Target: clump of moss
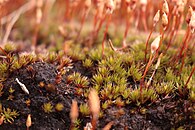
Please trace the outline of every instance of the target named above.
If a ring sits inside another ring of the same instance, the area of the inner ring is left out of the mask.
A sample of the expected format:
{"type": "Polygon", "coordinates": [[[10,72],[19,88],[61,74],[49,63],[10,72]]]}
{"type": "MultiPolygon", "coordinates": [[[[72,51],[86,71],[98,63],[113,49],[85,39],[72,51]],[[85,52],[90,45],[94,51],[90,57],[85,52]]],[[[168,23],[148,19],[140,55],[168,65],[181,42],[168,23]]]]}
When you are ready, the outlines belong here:
{"type": "Polygon", "coordinates": [[[50,103],[44,103],[42,107],[45,113],[51,113],[53,110],[53,105],[50,103]]]}
{"type": "Polygon", "coordinates": [[[4,117],[4,121],[2,122],[6,123],[10,123],[10,124],[14,122],[14,119],[18,117],[19,115],[19,114],[16,110],[12,110],[9,108],[5,108],[1,105],[3,104],[0,104],[0,116],[2,117],[3,116],[4,117]]]}

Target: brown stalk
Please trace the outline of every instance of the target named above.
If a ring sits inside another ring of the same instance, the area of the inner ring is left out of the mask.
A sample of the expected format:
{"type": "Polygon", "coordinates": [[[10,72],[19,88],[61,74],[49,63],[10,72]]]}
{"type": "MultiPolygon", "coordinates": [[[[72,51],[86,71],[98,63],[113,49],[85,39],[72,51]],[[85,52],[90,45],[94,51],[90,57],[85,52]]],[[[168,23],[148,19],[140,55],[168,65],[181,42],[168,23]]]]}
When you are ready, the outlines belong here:
{"type": "Polygon", "coordinates": [[[189,77],[184,87],[187,88],[187,86],[192,76],[195,71],[195,65],[191,72],[189,77]]]}

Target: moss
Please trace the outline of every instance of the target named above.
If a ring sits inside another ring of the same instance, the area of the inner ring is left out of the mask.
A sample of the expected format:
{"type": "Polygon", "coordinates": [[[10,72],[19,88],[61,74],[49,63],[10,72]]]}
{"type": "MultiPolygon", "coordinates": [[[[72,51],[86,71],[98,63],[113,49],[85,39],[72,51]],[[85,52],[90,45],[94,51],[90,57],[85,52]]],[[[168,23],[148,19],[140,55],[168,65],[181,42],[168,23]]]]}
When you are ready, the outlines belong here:
{"type": "Polygon", "coordinates": [[[14,119],[18,117],[19,115],[19,114],[16,110],[12,110],[9,108],[4,108],[0,102],[0,115],[1,117],[4,116],[4,121],[2,122],[6,123],[10,123],[10,124],[14,122],[14,119]]]}
{"type": "Polygon", "coordinates": [[[89,106],[86,104],[80,104],[79,109],[80,113],[85,116],[88,116],[90,113],[89,106]]]}
{"type": "Polygon", "coordinates": [[[62,111],[64,109],[64,105],[61,103],[57,103],[55,106],[56,111],[62,111]]]}
{"type": "Polygon", "coordinates": [[[44,103],[42,107],[45,113],[51,113],[53,110],[53,105],[50,103],[44,103]]]}
{"type": "MultiPolygon", "coordinates": [[[[169,97],[169,96],[179,100],[186,99],[191,103],[195,103],[195,91],[194,87],[195,81],[195,76],[193,75],[186,89],[184,85],[187,81],[195,61],[194,51],[188,51],[187,56],[184,60],[185,64],[181,72],[179,72],[182,65],[182,56],[177,58],[177,49],[180,45],[183,36],[178,35],[175,42],[171,46],[171,47],[166,53],[165,50],[170,39],[163,39],[163,43],[160,49],[165,54],[161,60],[160,66],[156,69],[156,73],[154,77],[151,81],[151,85],[142,89],[140,89],[140,81],[147,63],[144,59],[145,57],[145,40],[146,35],[140,36],[141,35],[131,33],[131,36],[127,38],[128,47],[121,51],[113,51],[106,43],[105,48],[105,57],[101,55],[102,50],[101,43],[103,35],[103,29],[101,29],[96,39],[93,39],[91,48],[85,46],[89,46],[89,41],[92,42],[86,36],[90,28],[85,28],[83,33],[81,35],[81,39],[75,40],[75,29],[69,26],[65,27],[67,35],[58,36],[58,25],[53,25],[49,22],[47,28],[42,27],[39,33],[38,44],[47,45],[49,50],[47,55],[41,54],[34,55],[32,54],[22,55],[16,51],[19,49],[13,44],[6,44],[4,49],[10,57],[3,57],[0,61],[0,81],[4,81],[11,74],[15,72],[19,69],[28,65],[36,61],[41,61],[50,63],[56,66],[58,74],[62,82],[73,89],[73,93],[76,98],[80,98],[85,101],[87,99],[90,88],[95,88],[98,92],[101,101],[102,115],[108,109],[113,106],[116,106],[120,108],[125,107],[133,107],[130,111],[134,113],[138,112],[144,115],[147,113],[147,108],[153,103],[162,99],[169,97]],[[84,73],[89,70],[90,75],[84,73]],[[50,46],[50,42],[55,44],[50,46]],[[66,76],[66,80],[62,79],[66,76]],[[67,32],[72,32],[69,35],[67,32]],[[77,63],[80,66],[77,68],[77,63]],[[139,110],[134,109],[139,107],[139,110]],[[177,59],[177,62],[173,61],[177,59]]],[[[114,46],[121,47],[123,36],[118,30],[115,35],[113,29],[107,34],[107,38],[112,39],[114,46]]],[[[62,111],[64,108],[63,104],[58,103],[53,106],[51,102],[43,104],[42,108],[45,113],[52,113],[54,108],[57,111],[62,111]]],[[[87,103],[82,102],[79,107],[80,113],[84,116],[89,116],[90,114],[89,108],[87,103]]],[[[56,82],[52,84],[48,84],[43,82],[39,84],[40,87],[49,91],[55,91],[57,84],[62,85],[56,82]]],[[[151,65],[144,79],[144,84],[148,81],[155,69],[155,65],[157,61],[157,57],[151,65]]],[[[14,90],[10,86],[8,100],[14,101],[14,90]]],[[[3,90],[3,86],[0,82],[0,96],[5,93],[3,90]]],[[[9,108],[1,110],[10,113],[12,112],[9,108]]],[[[8,119],[11,123],[14,119],[8,119]]],[[[80,120],[78,120],[78,127],[80,124],[80,120]]],[[[149,54],[145,58],[149,59],[149,54]]],[[[32,28],[27,31],[34,29],[32,28]]]]}

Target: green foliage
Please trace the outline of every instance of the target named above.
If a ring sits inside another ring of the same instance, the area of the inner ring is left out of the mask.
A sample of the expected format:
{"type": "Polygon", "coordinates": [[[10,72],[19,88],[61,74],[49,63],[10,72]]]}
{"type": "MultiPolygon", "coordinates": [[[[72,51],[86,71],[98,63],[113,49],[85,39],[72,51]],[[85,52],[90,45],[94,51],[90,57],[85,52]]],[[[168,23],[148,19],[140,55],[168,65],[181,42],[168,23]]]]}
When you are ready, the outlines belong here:
{"type": "Polygon", "coordinates": [[[80,111],[82,115],[87,116],[90,114],[89,106],[85,103],[84,104],[80,104],[79,108],[79,112],[80,111]]]}
{"type": "Polygon", "coordinates": [[[9,65],[5,62],[0,62],[0,78],[3,77],[5,77],[7,70],[8,72],[9,65]]]}
{"type": "Polygon", "coordinates": [[[81,51],[81,47],[78,45],[77,44],[74,48],[69,51],[68,52],[68,56],[70,56],[72,60],[73,59],[74,61],[81,60],[85,59],[85,55],[83,51],[82,49],[81,51]]]}
{"type": "Polygon", "coordinates": [[[189,99],[192,101],[190,102],[195,102],[195,87],[192,87],[189,91],[189,99]]]}
{"type": "Polygon", "coordinates": [[[75,121],[73,130],[79,130],[80,128],[81,120],[77,119],[75,121]]]}
{"type": "Polygon", "coordinates": [[[15,92],[15,88],[14,90],[11,86],[9,89],[9,93],[12,94],[15,92]]]}
{"type": "Polygon", "coordinates": [[[130,68],[129,67],[127,74],[128,72],[128,76],[132,76],[134,81],[139,81],[140,80],[142,76],[141,72],[139,72],[138,67],[134,64],[132,64],[130,68]]]}
{"type": "Polygon", "coordinates": [[[91,59],[86,59],[82,62],[83,64],[83,66],[87,68],[92,67],[93,63],[91,59]]]}
{"type": "Polygon", "coordinates": [[[88,78],[84,76],[81,76],[81,74],[77,72],[75,72],[73,73],[69,75],[68,74],[67,81],[72,83],[78,87],[79,87],[83,88],[88,87],[89,83],[88,78]]]}
{"type": "Polygon", "coordinates": [[[102,75],[100,74],[95,74],[94,76],[93,74],[92,83],[95,85],[101,86],[103,84],[104,80],[102,75]]]}
{"type": "Polygon", "coordinates": [[[171,68],[167,68],[165,78],[164,77],[165,81],[174,81],[176,78],[174,74],[172,69],[171,68]]]}
{"type": "Polygon", "coordinates": [[[45,113],[51,113],[53,110],[53,105],[50,103],[44,103],[42,107],[45,113]]]}
{"type": "Polygon", "coordinates": [[[144,44],[136,44],[132,46],[132,50],[133,48],[132,54],[134,58],[134,62],[140,62],[141,61],[142,62],[144,60],[145,54],[144,52],[145,46],[144,44]]]}
{"type": "Polygon", "coordinates": [[[107,109],[109,106],[109,104],[106,100],[103,104],[102,102],[102,109],[107,109]]]}
{"type": "Polygon", "coordinates": [[[89,54],[90,58],[94,61],[98,61],[102,59],[101,55],[101,51],[97,49],[92,49],[89,54]]]}
{"type": "Polygon", "coordinates": [[[16,50],[16,46],[15,45],[11,43],[6,43],[8,44],[5,44],[4,48],[5,52],[10,53],[8,52],[12,52],[16,50]]]}
{"type": "Polygon", "coordinates": [[[172,83],[174,82],[163,82],[159,84],[159,82],[155,87],[156,92],[160,95],[164,95],[165,96],[173,92],[175,88],[174,84],[172,83]]]}
{"type": "Polygon", "coordinates": [[[132,89],[128,88],[124,90],[122,88],[121,93],[123,94],[121,94],[124,99],[126,99],[130,96],[131,90],[132,89]]]}
{"type": "Polygon", "coordinates": [[[4,116],[4,123],[10,123],[10,124],[14,122],[14,119],[18,117],[19,115],[19,113],[15,110],[11,110],[10,108],[6,108],[2,107],[2,104],[0,104],[0,116],[4,116]]]}
{"type": "Polygon", "coordinates": [[[0,98],[3,94],[3,85],[4,84],[0,83],[0,98]]]}
{"type": "Polygon", "coordinates": [[[150,101],[153,102],[157,100],[158,96],[153,88],[149,88],[151,89],[144,89],[141,96],[141,102],[143,105],[146,101],[150,101]]]}
{"type": "Polygon", "coordinates": [[[84,76],[80,76],[82,75],[79,73],[75,73],[75,72],[71,75],[69,75],[69,80],[70,78],[77,87],[83,87],[81,88],[85,87],[88,87],[89,83],[88,78],[84,76]]]}
{"type": "Polygon", "coordinates": [[[131,101],[136,103],[139,104],[139,100],[141,93],[140,95],[140,90],[138,89],[136,89],[132,91],[131,92],[129,96],[129,97],[131,101]]]}
{"type": "Polygon", "coordinates": [[[62,111],[64,109],[64,105],[62,103],[58,103],[55,105],[55,109],[58,111],[62,111]]]}
{"type": "Polygon", "coordinates": [[[50,52],[47,57],[46,61],[50,63],[52,63],[57,60],[57,54],[53,52],[50,52]]]}

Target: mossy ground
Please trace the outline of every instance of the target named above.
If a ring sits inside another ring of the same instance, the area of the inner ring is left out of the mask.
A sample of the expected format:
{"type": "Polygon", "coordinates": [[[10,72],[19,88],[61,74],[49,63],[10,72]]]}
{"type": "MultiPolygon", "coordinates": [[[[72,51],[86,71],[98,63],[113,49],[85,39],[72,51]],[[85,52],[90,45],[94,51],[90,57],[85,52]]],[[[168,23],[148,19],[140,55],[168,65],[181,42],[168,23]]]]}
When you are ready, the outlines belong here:
{"type": "MultiPolygon", "coordinates": [[[[195,114],[194,107],[194,99],[191,99],[190,95],[194,90],[194,75],[188,86],[188,93],[184,96],[179,93],[178,89],[185,83],[186,79],[190,72],[193,61],[193,57],[189,57],[188,62],[183,71],[182,75],[176,75],[177,71],[177,68],[172,68],[169,64],[169,55],[163,57],[161,64],[149,89],[150,90],[144,90],[145,95],[140,98],[139,82],[142,75],[144,64],[144,56],[143,52],[144,46],[141,42],[130,46],[125,53],[118,53],[113,51],[108,47],[105,52],[105,57],[101,58],[101,48],[98,47],[85,51],[78,45],[71,48],[67,54],[63,52],[52,52],[48,55],[44,56],[40,56],[33,55],[32,61],[16,69],[15,70],[13,62],[10,68],[13,68],[12,72],[6,71],[2,74],[5,76],[2,80],[3,88],[1,98],[1,103],[4,108],[16,109],[19,114],[11,124],[4,124],[0,126],[3,129],[25,129],[25,121],[28,114],[32,114],[32,120],[33,124],[32,129],[68,129],[70,124],[69,113],[72,99],[76,99],[80,107],[80,112],[78,129],[82,129],[88,121],[90,122],[89,110],[85,107],[81,108],[82,104],[86,104],[88,93],[90,88],[95,88],[99,93],[101,101],[101,113],[98,124],[99,129],[103,128],[109,121],[114,121],[113,129],[122,129],[125,127],[129,129],[174,129],[179,128],[190,129],[194,129],[194,118],[195,114]],[[16,78],[26,85],[31,94],[26,95],[15,81],[16,78]],[[60,83],[56,83],[56,78],[59,71],[59,66],[63,64],[63,73],[60,83]],[[53,107],[50,113],[44,112],[43,105],[50,102],[53,107]],[[55,110],[55,104],[60,103],[64,104],[64,109],[60,112],[55,110]],[[9,90],[10,88],[15,89],[12,94],[9,90]],[[44,83],[43,87],[40,83],[44,83]],[[9,99],[11,94],[13,97],[9,99]],[[28,100],[30,103],[26,104],[28,100]]],[[[12,58],[22,59],[22,56],[17,57],[15,52],[12,52],[12,58]]],[[[153,67],[152,66],[147,75],[146,80],[148,79],[153,71],[153,67]]]]}
{"type": "MultiPolygon", "coordinates": [[[[181,63],[180,58],[176,64],[172,59],[181,41],[183,34],[177,37],[176,41],[167,52],[162,57],[160,65],[157,70],[149,88],[145,88],[140,93],[140,82],[144,70],[147,63],[144,60],[145,41],[149,33],[139,32],[132,28],[127,39],[128,46],[124,51],[118,52],[113,51],[106,42],[105,56],[100,55],[102,51],[101,44],[103,33],[103,28],[100,32],[97,38],[92,41],[93,44],[89,47],[91,24],[87,22],[83,29],[80,38],[76,40],[77,28],[78,22],[73,28],[71,24],[75,23],[68,24],[63,26],[65,31],[63,35],[58,30],[59,23],[54,23],[48,20],[46,25],[43,23],[40,27],[40,31],[38,35],[38,43],[36,49],[36,54],[32,53],[30,40],[33,30],[32,22],[25,19],[28,15],[20,19],[11,33],[10,38],[14,43],[5,44],[4,49],[9,55],[9,58],[1,57],[0,62],[0,102],[3,108],[9,108],[17,111],[20,115],[13,117],[12,123],[5,123],[0,125],[0,129],[5,129],[9,130],[18,129],[26,129],[25,123],[28,114],[32,114],[32,121],[33,125],[29,129],[42,130],[51,130],[55,129],[64,130],[69,129],[70,125],[70,120],[69,115],[72,99],[77,100],[79,107],[79,116],[76,127],[78,129],[82,129],[91,119],[89,108],[87,103],[89,90],[93,88],[97,90],[100,98],[101,106],[100,117],[97,126],[99,130],[111,121],[115,121],[111,129],[120,130],[124,129],[137,130],[150,130],[191,129],[195,129],[195,75],[193,75],[186,89],[184,87],[195,62],[195,48],[188,51],[183,70],[179,73],[181,63]],[[30,94],[25,94],[15,80],[17,78],[24,84],[25,84],[30,94]],[[59,111],[55,108],[58,103],[64,104],[63,110],[59,111]],[[29,28],[25,28],[28,22],[29,28]]],[[[106,39],[112,39],[114,46],[119,47],[121,46],[124,27],[116,28],[112,24],[106,39]]],[[[157,60],[154,61],[147,74],[145,80],[146,83],[154,71],[157,60]]],[[[165,38],[160,53],[167,47],[167,39],[165,38]]],[[[0,108],[0,115],[6,114],[0,108]]]]}

